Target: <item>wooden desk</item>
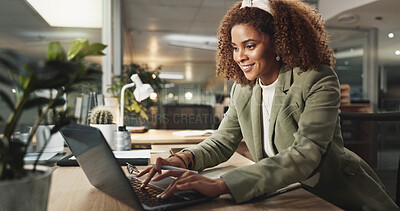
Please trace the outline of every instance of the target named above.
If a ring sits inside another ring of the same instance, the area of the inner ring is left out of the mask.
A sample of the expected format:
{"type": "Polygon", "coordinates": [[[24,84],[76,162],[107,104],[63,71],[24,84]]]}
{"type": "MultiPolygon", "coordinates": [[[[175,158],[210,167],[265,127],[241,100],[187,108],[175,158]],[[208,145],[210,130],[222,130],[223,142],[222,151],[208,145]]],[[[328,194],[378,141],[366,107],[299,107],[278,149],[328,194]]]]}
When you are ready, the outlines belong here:
{"type": "MultiPolygon", "coordinates": [[[[94,210],[98,211],[105,210],[133,210],[132,208],[107,195],[94,187],[90,184],[80,167],[58,167],[53,173],[49,197],[48,208],[49,211],[58,210],[94,210]]],[[[227,194],[207,202],[188,207],[180,210],[205,210],[209,209],[220,210],[273,210],[277,209],[288,210],[340,210],[340,209],[318,197],[300,188],[289,192],[266,199],[240,204],[236,204],[232,198],[227,194]]],[[[229,168],[239,166],[252,164],[253,162],[249,160],[237,153],[236,152],[230,160],[216,167],[217,168],[229,168]]],[[[165,151],[160,154],[152,154],[151,158],[153,162],[159,156],[167,157],[169,155],[168,151],[170,147],[186,147],[189,145],[155,145],[152,150],[159,151],[165,151]]],[[[142,166],[137,168],[145,168],[142,166]]]]}
{"type": "Polygon", "coordinates": [[[184,137],[172,134],[178,131],[183,131],[181,130],[177,130],[155,129],[149,129],[147,132],[143,133],[132,133],[131,136],[131,143],[140,145],[159,144],[195,144],[199,143],[209,136],[196,136],[184,137]]]}

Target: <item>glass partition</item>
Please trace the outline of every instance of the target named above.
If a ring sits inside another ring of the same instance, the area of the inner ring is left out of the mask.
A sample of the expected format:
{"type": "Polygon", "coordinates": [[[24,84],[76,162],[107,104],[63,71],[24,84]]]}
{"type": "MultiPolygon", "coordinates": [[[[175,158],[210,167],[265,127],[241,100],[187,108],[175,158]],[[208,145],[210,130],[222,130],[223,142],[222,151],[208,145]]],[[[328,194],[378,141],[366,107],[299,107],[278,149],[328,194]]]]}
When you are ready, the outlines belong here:
{"type": "Polygon", "coordinates": [[[366,57],[367,49],[368,41],[367,43],[368,34],[366,31],[356,30],[342,29],[328,28],[328,32],[330,33],[331,37],[331,41],[330,46],[334,49],[337,62],[334,70],[335,70],[339,78],[340,84],[346,84],[350,85],[350,100],[353,102],[359,102],[368,100],[367,95],[367,90],[364,89],[364,82],[367,75],[366,71],[367,71],[366,57]]]}

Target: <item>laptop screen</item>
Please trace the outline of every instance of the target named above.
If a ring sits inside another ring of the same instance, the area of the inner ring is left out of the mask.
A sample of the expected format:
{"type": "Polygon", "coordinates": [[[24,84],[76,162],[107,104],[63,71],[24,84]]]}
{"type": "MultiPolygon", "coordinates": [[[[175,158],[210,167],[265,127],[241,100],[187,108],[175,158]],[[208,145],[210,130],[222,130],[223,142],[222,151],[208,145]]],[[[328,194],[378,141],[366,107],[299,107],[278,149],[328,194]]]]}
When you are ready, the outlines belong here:
{"type": "Polygon", "coordinates": [[[143,209],[124,173],[114,156],[111,149],[104,138],[101,132],[97,128],[81,125],[69,125],[62,128],[60,132],[66,141],[69,147],[76,158],[78,163],[81,167],[92,185],[106,193],[130,206],[141,210],[143,209]]]}

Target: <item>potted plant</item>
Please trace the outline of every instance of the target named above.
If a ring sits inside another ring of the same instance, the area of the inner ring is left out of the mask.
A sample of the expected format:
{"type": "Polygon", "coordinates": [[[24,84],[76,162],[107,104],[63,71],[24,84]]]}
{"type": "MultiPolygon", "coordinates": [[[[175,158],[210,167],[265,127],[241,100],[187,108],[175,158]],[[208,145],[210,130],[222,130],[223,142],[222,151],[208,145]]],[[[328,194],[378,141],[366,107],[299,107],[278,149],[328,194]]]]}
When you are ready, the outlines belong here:
{"type": "Polygon", "coordinates": [[[90,126],[98,128],[102,133],[107,142],[111,148],[112,149],[114,150],[115,146],[114,141],[114,133],[117,129],[117,125],[113,122],[113,114],[104,106],[97,106],[90,111],[88,121],[89,119],[90,126]]]}
{"type": "MultiPolygon", "coordinates": [[[[76,40],[71,46],[67,54],[64,50],[59,42],[53,42],[49,44],[47,54],[47,60],[44,62],[31,62],[26,58],[14,51],[4,49],[0,51],[0,82],[2,87],[7,87],[15,89],[16,103],[4,90],[0,90],[0,100],[4,102],[10,108],[11,112],[7,120],[0,116],[0,121],[6,122],[3,134],[0,138],[0,210],[46,210],[51,174],[51,167],[37,166],[38,159],[33,166],[28,166],[24,165],[24,157],[35,133],[39,125],[49,111],[65,104],[66,102],[63,96],[74,91],[78,84],[95,80],[101,72],[86,67],[84,63],[84,58],[89,55],[103,55],[101,51],[107,46],[99,43],[89,44],[87,40],[76,40]],[[26,110],[35,107],[43,107],[43,111],[37,118],[33,124],[26,141],[12,136],[16,131],[17,126],[23,112],[26,110]],[[55,96],[51,95],[47,97],[38,96],[34,93],[39,90],[56,90],[55,96]]],[[[68,115],[68,108],[60,113],[60,119],[55,122],[55,126],[51,129],[51,133],[58,131],[62,126],[70,123],[74,120],[68,115]]]]}
{"type": "Polygon", "coordinates": [[[60,133],[58,132],[51,134],[51,129],[55,126],[56,122],[60,120],[60,113],[57,109],[53,108],[46,114],[42,122],[42,124],[37,127],[36,134],[36,151],[49,152],[59,152],[64,150],[64,140],[60,133]]]}

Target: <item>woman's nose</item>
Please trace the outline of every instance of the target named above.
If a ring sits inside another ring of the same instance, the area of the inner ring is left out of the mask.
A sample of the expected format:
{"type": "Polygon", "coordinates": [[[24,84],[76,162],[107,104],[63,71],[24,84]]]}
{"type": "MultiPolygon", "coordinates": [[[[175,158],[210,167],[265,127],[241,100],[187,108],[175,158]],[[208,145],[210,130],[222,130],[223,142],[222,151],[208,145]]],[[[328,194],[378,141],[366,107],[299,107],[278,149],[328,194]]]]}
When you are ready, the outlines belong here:
{"type": "Polygon", "coordinates": [[[248,59],[246,52],[243,50],[238,50],[236,57],[236,61],[238,62],[242,62],[246,60],[247,59],[248,59]]]}

